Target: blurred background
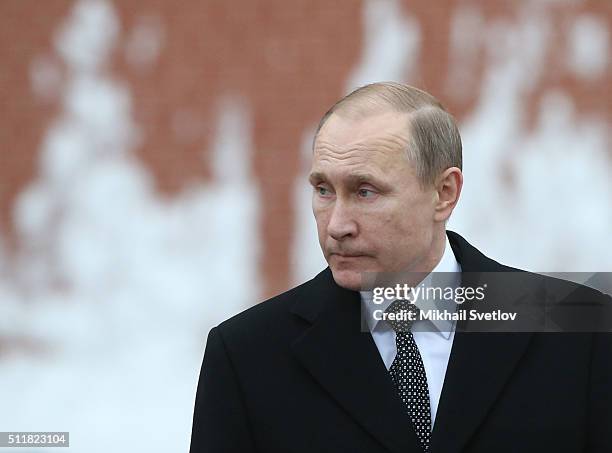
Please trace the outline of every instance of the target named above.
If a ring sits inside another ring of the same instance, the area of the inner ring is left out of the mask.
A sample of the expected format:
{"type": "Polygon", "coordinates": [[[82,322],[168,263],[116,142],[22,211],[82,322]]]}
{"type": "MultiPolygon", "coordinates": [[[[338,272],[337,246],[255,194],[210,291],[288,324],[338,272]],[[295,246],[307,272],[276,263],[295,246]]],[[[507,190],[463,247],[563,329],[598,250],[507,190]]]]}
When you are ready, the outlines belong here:
{"type": "Polygon", "coordinates": [[[464,143],[465,185],[461,202],[449,226],[498,261],[535,271],[612,271],[612,82],[611,61],[612,2],[608,0],[335,0],[107,0],[0,0],[0,402],[0,431],[71,431],[71,452],[187,452],[194,396],[208,329],[230,316],[315,275],[325,264],[318,246],[306,179],[313,129],[330,104],[356,87],[372,81],[395,80],[415,85],[436,95],[458,119],[464,143]]]}

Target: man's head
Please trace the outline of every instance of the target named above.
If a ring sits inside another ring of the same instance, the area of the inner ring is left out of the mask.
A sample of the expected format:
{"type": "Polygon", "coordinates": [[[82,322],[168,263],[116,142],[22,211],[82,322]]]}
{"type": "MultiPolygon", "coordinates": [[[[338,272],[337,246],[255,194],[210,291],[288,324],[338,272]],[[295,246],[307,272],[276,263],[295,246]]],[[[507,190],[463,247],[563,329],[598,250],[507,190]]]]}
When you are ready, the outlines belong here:
{"type": "Polygon", "coordinates": [[[445,238],[445,224],[458,200],[462,185],[461,140],[454,120],[436,99],[421,90],[396,83],[376,83],[358,89],[335,104],[324,116],[315,135],[310,181],[313,186],[313,210],[317,223],[319,242],[336,281],[341,286],[355,290],[360,289],[362,272],[430,272],[442,256],[445,238]]]}

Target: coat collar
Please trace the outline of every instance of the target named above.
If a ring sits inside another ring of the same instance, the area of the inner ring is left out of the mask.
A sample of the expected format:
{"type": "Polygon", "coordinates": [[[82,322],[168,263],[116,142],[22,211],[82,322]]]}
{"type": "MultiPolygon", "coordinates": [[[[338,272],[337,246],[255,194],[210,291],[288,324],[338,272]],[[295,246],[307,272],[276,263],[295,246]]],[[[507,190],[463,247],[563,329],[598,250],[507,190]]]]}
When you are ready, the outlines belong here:
{"type": "MultiPolygon", "coordinates": [[[[328,267],[311,281],[293,306],[292,312],[312,324],[292,345],[293,353],[318,383],[367,431],[391,452],[420,451],[420,446],[392,382],[370,334],[360,321],[360,293],[341,288],[334,281],[331,271],[328,267]]],[[[458,331],[455,335],[433,432],[430,453],[460,451],[482,422],[523,354],[531,336],[527,334],[481,333],[467,333],[458,331]]],[[[509,269],[486,257],[459,235],[449,231],[448,236],[452,248],[466,278],[464,285],[477,284],[477,272],[495,272],[509,269]]]]}
{"type": "Polygon", "coordinates": [[[351,417],[391,452],[402,453],[419,451],[420,446],[411,426],[411,422],[404,409],[369,331],[361,329],[360,293],[342,289],[335,284],[330,270],[326,269],[313,280],[313,291],[303,293],[293,311],[313,324],[292,345],[292,352],[312,376],[351,417]]]}

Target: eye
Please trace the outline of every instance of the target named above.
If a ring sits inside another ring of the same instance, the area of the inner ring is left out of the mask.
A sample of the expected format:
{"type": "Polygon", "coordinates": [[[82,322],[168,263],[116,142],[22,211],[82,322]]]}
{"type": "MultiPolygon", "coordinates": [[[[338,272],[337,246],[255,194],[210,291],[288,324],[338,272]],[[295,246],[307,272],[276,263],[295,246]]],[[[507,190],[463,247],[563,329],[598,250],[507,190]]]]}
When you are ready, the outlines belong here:
{"type": "Polygon", "coordinates": [[[316,186],[315,189],[318,195],[323,196],[329,196],[330,194],[330,192],[326,187],[322,186],[316,186]]]}
{"type": "Polygon", "coordinates": [[[358,190],[358,193],[359,197],[364,198],[370,198],[372,197],[377,193],[370,189],[362,188],[358,190]]]}

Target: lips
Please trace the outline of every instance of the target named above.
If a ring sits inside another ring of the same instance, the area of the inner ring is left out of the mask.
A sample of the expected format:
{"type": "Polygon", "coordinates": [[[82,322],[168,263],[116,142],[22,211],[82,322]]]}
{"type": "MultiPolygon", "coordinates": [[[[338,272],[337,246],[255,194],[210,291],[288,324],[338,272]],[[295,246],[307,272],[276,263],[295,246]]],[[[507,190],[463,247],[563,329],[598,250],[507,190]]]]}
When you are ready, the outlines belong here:
{"type": "Polygon", "coordinates": [[[350,253],[331,253],[330,256],[334,256],[333,255],[343,258],[353,258],[366,256],[362,254],[350,253]]]}

